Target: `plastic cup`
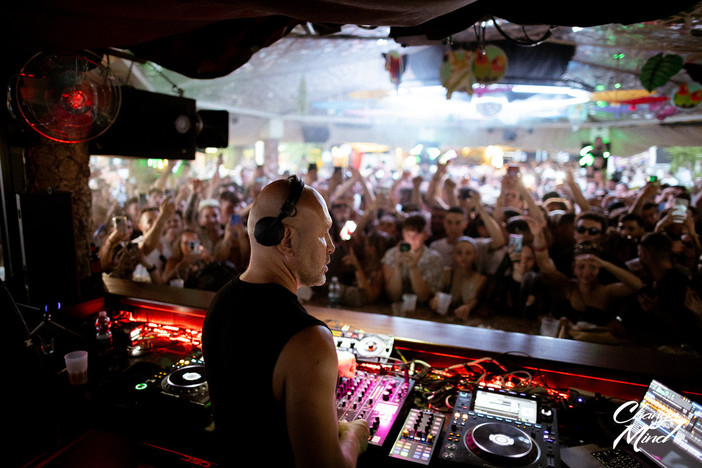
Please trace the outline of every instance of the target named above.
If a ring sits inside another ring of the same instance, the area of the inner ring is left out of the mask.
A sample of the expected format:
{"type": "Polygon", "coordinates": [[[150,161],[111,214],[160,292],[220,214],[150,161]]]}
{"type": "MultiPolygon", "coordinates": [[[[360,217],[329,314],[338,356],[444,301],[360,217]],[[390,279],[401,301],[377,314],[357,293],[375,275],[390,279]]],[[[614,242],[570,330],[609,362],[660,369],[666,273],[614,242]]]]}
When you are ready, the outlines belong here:
{"type": "Polygon", "coordinates": [[[547,317],[542,318],[540,329],[540,334],[544,336],[557,337],[558,331],[559,321],[553,317],[547,317]]]}
{"type": "Polygon", "coordinates": [[[83,350],[77,350],[79,351],[68,352],[64,357],[70,385],[81,385],[86,383],[88,378],[88,352],[83,350]]]}
{"type": "Polygon", "coordinates": [[[414,294],[403,294],[402,298],[403,310],[406,312],[413,312],[416,308],[417,296],[414,294]]]}
{"type": "Polygon", "coordinates": [[[451,294],[442,292],[438,293],[437,313],[440,315],[446,315],[448,312],[450,304],[451,304],[452,296],[451,294]]]}

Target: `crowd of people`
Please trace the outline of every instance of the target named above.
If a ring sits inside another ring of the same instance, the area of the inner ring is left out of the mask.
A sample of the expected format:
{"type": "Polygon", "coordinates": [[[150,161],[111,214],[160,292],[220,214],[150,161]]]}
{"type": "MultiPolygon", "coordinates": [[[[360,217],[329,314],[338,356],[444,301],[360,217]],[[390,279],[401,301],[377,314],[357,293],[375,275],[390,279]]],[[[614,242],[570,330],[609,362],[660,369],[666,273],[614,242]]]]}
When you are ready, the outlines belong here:
{"type": "MultiPolygon", "coordinates": [[[[438,313],[438,293],[451,294],[449,314],[460,324],[470,316],[504,315],[539,320],[548,315],[559,320],[559,336],[598,342],[616,342],[630,335],[642,336],[659,346],[696,352],[702,316],[700,261],[702,250],[699,235],[702,198],[699,188],[667,184],[651,180],[641,187],[630,188],[624,183],[580,174],[577,167],[566,167],[562,184],[542,184],[527,164],[500,173],[491,201],[485,201],[484,180],[453,177],[450,163],[434,163],[429,170],[403,171],[383,179],[363,174],[353,166],[336,168],[323,178],[314,163],[298,174],[324,197],[333,221],[331,235],[336,247],[328,264],[327,285],[311,288],[307,297],[326,298],[326,289],[332,276],[341,282],[341,306],[355,308],[391,306],[406,294],[415,294],[418,304],[438,313]],[[581,180],[598,186],[597,191],[583,190],[581,180]],[[526,172],[537,178],[535,184],[524,184],[526,172]]],[[[269,174],[259,165],[249,183],[242,186],[217,174],[208,179],[189,178],[170,188],[164,176],[155,182],[144,202],[135,197],[123,203],[102,199],[94,203],[95,239],[104,274],[141,281],[216,291],[248,266],[251,244],[247,231],[247,218],[252,201],[267,183],[290,174],[269,174]]]]}

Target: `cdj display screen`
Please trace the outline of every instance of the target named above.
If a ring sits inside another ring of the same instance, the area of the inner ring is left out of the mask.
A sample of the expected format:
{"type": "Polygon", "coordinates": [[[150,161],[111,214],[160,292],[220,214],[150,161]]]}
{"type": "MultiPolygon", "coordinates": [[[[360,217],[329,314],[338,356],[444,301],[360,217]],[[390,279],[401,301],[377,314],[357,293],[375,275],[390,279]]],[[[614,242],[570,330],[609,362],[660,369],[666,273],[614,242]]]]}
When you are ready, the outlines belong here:
{"type": "Polygon", "coordinates": [[[494,416],[532,423],[537,423],[537,401],[505,394],[481,390],[477,390],[475,395],[474,404],[474,411],[494,416]]]}

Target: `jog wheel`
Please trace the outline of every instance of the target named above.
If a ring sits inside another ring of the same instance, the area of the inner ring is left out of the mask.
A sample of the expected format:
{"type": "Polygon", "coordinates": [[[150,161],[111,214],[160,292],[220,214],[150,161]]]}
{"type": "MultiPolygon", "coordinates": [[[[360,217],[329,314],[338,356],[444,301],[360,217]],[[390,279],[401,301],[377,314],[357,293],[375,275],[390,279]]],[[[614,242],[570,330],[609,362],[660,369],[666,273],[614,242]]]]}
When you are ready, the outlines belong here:
{"type": "Polygon", "coordinates": [[[196,393],[207,390],[207,385],[204,365],[190,365],[178,369],[167,375],[161,382],[162,388],[169,393],[181,394],[196,393]]]}
{"type": "Polygon", "coordinates": [[[539,456],[539,449],[537,444],[521,429],[502,423],[481,423],[468,431],[465,436],[465,444],[472,453],[489,462],[501,466],[522,466],[532,464],[539,456]]]}

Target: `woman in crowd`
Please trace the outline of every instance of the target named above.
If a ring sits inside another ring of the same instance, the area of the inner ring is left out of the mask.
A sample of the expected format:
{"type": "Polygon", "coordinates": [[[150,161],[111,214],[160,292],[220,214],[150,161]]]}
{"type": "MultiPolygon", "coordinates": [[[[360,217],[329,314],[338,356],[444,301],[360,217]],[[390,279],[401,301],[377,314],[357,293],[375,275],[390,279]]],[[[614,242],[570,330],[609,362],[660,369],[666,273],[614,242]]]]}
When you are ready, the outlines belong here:
{"type": "Polygon", "coordinates": [[[571,337],[585,341],[616,342],[622,332],[621,320],[617,314],[616,306],[619,300],[632,297],[644,286],[643,281],[635,274],[599,257],[599,249],[595,244],[583,243],[576,246],[573,258],[573,277],[568,277],[556,268],[545,250],[536,249],[536,262],[545,279],[555,293],[554,302],[554,311],[558,311],[562,322],[571,337]],[[600,270],[608,271],[617,280],[604,285],[600,280],[600,270]]]}
{"type": "Polygon", "coordinates": [[[189,229],[183,229],[180,234],[179,247],[167,261],[162,275],[164,283],[169,284],[174,280],[182,280],[185,287],[190,287],[197,282],[198,275],[212,260],[211,253],[206,250],[202,245],[197,231],[189,229]]]}
{"type": "Polygon", "coordinates": [[[350,248],[348,254],[344,256],[342,260],[345,265],[353,269],[355,277],[355,283],[353,288],[348,288],[342,295],[341,304],[355,302],[362,305],[375,303],[379,301],[385,290],[383,268],[381,260],[386,251],[395,244],[394,238],[382,231],[376,230],[363,238],[363,246],[357,255],[354,248],[350,248]]]}
{"type": "MultiPolygon", "coordinates": [[[[487,282],[487,276],[480,273],[476,270],[478,259],[478,249],[475,239],[465,236],[457,238],[454,248],[454,263],[453,267],[445,269],[440,291],[452,295],[450,306],[458,319],[465,321],[478,306],[482,300],[487,282]]],[[[428,302],[433,311],[438,309],[438,293],[428,302]]]]}

